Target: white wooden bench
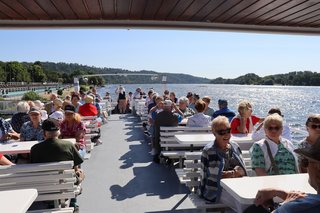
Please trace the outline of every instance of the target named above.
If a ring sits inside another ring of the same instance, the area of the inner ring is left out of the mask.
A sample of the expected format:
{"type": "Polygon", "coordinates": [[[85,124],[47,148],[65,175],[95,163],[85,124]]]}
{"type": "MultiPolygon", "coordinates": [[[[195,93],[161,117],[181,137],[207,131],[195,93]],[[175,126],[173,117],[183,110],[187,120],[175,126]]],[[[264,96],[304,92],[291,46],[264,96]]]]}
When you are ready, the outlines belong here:
{"type": "Polygon", "coordinates": [[[100,126],[96,116],[82,116],[81,119],[85,124],[86,129],[85,140],[86,151],[87,153],[85,157],[86,159],[90,158],[90,153],[94,147],[95,143],[94,144],[91,140],[91,138],[99,135],[100,130],[100,126]]]}
{"type": "MultiPolygon", "coordinates": [[[[191,201],[196,208],[201,210],[203,212],[207,212],[211,211],[218,212],[225,212],[225,210],[229,208],[225,204],[219,203],[211,203],[201,198],[197,193],[197,191],[200,185],[201,179],[203,175],[203,171],[202,173],[200,158],[201,160],[201,153],[200,155],[195,153],[191,153],[186,155],[185,167],[183,170],[182,180],[185,185],[189,188],[191,192],[188,196],[191,201]]],[[[181,180],[181,176],[179,179],[181,180]]]]}
{"type": "MultiPolygon", "coordinates": [[[[160,129],[160,145],[162,149],[161,154],[163,156],[172,159],[178,159],[180,167],[182,167],[182,161],[186,154],[190,152],[190,146],[178,143],[175,138],[174,135],[183,134],[198,133],[200,133],[198,134],[211,132],[211,128],[209,127],[184,127],[180,126],[176,127],[171,127],[161,126],[160,129]]],[[[203,146],[199,146],[195,145],[195,150],[199,150],[203,148],[203,146]]]]}
{"type": "Polygon", "coordinates": [[[76,185],[74,184],[76,180],[75,173],[73,167],[73,161],[65,161],[61,162],[45,163],[25,164],[21,164],[9,166],[0,166],[0,191],[6,190],[23,189],[34,188],[38,190],[38,195],[35,201],[55,201],[55,207],[67,207],[68,205],[67,201],[74,197],[79,193],[76,185]]]}

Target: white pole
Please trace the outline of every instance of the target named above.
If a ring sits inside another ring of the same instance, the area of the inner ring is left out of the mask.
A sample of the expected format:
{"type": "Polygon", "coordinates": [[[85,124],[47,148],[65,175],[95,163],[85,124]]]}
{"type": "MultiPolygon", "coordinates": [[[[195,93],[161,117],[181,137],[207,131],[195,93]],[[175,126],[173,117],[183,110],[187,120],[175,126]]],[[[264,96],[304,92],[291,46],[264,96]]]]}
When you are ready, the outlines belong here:
{"type": "Polygon", "coordinates": [[[76,94],[80,94],[79,93],[80,88],[79,81],[78,77],[74,77],[74,91],[76,94]]]}

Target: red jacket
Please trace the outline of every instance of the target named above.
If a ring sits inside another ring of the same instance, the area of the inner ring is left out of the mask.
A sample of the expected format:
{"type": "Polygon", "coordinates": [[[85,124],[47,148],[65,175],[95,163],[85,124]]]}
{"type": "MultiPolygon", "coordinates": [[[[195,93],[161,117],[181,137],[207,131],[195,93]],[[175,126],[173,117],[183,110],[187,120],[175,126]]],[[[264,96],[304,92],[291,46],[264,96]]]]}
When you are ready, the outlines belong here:
{"type": "Polygon", "coordinates": [[[87,103],[79,107],[78,113],[82,116],[96,116],[98,113],[97,109],[94,105],[90,103],[87,103]]]}

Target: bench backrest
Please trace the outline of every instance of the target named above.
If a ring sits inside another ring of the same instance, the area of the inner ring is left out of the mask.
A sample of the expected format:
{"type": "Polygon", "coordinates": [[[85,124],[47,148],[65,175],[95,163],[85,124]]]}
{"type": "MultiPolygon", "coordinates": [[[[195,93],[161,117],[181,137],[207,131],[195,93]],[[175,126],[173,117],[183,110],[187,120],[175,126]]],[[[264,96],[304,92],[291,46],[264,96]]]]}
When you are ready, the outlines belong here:
{"type": "Polygon", "coordinates": [[[75,196],[76,187],[73,183],[76,181],[75,174],[73,167],[73,161],[64,161],[62,162],[45,163],[25,164],[21,164],[9,166],[4,166],[0,167],[0,191],[6,190],[23,189],[34,188],[38,190],[38,196],[35,201],[54,200],[58,200],[74,198],[75,196]]]}
{"type": "MultiPolygon", "coordinates": [[[[211,132],[211,128],[209,127],[188,127],[176,126],[172,127],[164,126],[160,126],[160,146],[166,150],[170,148],[172,149],[176,148],[187,147],[185,148],[189,147],[189,146],[178,144],[178,143],[175,138],[174,135],[183,134],[193,134],[197,133],[201,134],[205,133],[209,133],[211,132]]],[[[201,145],[200,148],[203,148],[201,145]]]]}

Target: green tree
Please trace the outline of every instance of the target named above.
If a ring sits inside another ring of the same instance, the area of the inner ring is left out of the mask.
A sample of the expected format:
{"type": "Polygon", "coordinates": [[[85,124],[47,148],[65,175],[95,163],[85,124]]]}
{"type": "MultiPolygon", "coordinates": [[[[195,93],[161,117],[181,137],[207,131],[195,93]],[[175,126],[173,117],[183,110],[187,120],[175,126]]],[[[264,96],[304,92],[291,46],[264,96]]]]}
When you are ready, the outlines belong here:
{"type": "Polygon", "coordinates": [[[3,67],[1,65],[0,67],[0,82],[5,82],[7,77],[6,78],[6,73],[3,67]]]}
{"type": "Polygon", "coordinates": [[[18,62],[9,62],[5,64],[7,65],[6,66],[5,70],[7,74],[7,81],[26,82],[30,82],[31,80],[30,75],[24,65],[18,62]]]}
{"type": "Polygon", "coordinates": [[[40,65],[34,64],[30,66],[29,65],[28,71],[31,77],[31,80],[34,82],[42,82],[42,83],[46,81],[47,81],[47,77],[45,73],[44,72],[43,68],[40,65]]]}

